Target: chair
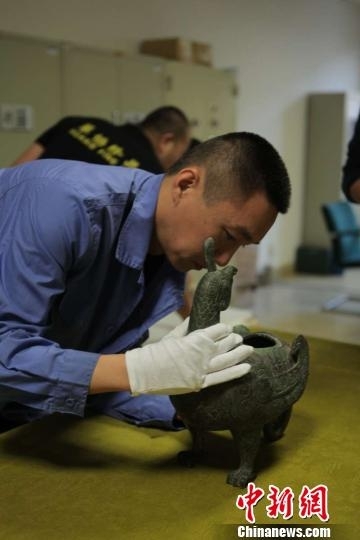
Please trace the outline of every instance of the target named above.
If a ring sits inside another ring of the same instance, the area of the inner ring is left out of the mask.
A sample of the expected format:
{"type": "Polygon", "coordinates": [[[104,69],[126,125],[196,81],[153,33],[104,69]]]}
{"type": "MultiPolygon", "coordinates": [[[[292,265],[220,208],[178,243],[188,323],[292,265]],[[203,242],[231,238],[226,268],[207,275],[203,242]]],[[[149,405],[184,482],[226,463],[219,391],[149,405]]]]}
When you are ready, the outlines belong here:
{"type": "MultiPolygon", "coordinates": [[[[360,228],[355,215],[351,206],[347,201],[335,201],[337,202],[327,203],[322,205],[322,210],[326,225],[331,237],[332,247],[332,254],[335,262],[340,268],[344,268],[360,266],[360,228]]],[[[360,297],[351,296],[344,294],[335,297],[327,301],[323,307],[326,310],[333,310],[338,308],[346,302],[360,302],[360,297]]]]}

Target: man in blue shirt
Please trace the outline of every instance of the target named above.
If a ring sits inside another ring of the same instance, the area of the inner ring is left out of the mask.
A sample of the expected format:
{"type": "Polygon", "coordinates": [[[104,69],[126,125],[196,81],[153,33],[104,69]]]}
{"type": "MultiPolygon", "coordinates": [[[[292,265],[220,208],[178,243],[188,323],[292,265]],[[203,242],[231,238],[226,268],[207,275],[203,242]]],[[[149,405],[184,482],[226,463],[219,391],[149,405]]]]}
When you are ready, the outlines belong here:
{"type": "Polygon", "coordinates": [[[94,405],[97,409],[139,424],[173,427],[174,412],[167,395],[189,392],[244,375],[251,368],[244,360],[253,351],[227,325],[221,324],[186,335],[184,324],[159,342],[141,347],[150,326],[181,305],[185,271],[205,267],[203,243],[210,235],[215,241],[215,258],[218,265],[226,265],[239,246],[259,242],[273,224],[279,212],[287,212],[290,195],[290,184],[284,164],[275,149],[260,136],[247,133],[234,133],[212,139],[196,146],[164,175],[154,175],[141,170],[57,160],[39,161],[0,171],[0,413],[4,419],[20,423],[57,412],[83,415],[87,406],[94,405]]]}

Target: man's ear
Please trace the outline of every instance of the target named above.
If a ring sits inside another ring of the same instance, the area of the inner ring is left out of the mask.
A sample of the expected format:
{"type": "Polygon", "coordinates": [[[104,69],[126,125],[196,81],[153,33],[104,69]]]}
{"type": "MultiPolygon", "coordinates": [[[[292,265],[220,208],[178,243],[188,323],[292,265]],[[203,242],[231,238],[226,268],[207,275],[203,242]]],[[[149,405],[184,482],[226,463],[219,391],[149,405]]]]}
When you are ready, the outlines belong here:
{"type": "Polygon", "coordinates": [[[174,134],[170,132],[167,132],[160,135],[158,143],[161,148],[162,149],[166,148],[169,144],[173,144],[175,141],[175,136],[174,134]]]}
{"type": "Polygon", "coordinates": [[[172,184],[173,198],[174,202],[179,200],[185,196],[195,193],[196,190],[200,189],[201,184],[202,180],[201,168],[197,166],[190,166],[182,169],[174,175],[172,184]]]}

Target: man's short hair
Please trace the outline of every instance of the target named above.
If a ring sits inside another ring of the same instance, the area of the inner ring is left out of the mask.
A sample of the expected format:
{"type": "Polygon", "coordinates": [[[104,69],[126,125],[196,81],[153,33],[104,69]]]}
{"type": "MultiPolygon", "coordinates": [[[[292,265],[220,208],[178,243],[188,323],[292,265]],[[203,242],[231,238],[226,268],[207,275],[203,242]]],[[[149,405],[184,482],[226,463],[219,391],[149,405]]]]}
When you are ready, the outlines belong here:
{"type": "Polygon", "coordinates": [[[261,191],[265,192],[269,201],[279,212],[284,213],[288,210],[290,199],[291,189],[289,177],[284,162],[273,146],[265,139],[259,135],[247,132],[235,132],[216,137],[194,146],[167,171],[168,175],[175,174],[185,167],[193,165],[205,166],[206,171],[204,193],[204,199],[207,204],[215,203],[239,195],[244,198],[248,198],[255,193],[261,191]]]}
{"type": "Polygon", "coordinates": [[[176,107],[172,106],[165,106],[156,109],[147,115],[140,124],[140,129],[148,129],[161,134],[168,133],[173,133],[176,138],[181,138],[185,137],[190,127],[189,121],[183,111],[176,107]]]}

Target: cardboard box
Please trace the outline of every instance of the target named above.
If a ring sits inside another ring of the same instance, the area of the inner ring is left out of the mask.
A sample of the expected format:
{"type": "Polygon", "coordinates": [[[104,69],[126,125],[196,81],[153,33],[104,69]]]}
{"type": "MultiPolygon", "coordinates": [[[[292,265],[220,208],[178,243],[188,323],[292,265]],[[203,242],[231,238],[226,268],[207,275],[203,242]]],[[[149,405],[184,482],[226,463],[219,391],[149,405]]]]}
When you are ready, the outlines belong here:
{"type": "Polygon", "coordinates": [[[141,53],[179,61],[190,62],[192,61],[192,49],[191,42],[187,40],[178,38],[167,38],[163,39],[146,40],[141,42],[140,49],[141,53]]]}
{"type": "Polygon", "coordinates": [[[192,61],[195,63],[207,66],[212,66],[212,50],[211,45],[204,43],[196,42],[192,42],[191,46],[192,50],[192,61]]]}
{"type": "Polygon", "coordinates": [[[140,52],[143,54],[147,54],[173,60],[176,60],[184,62],[190,62],[207,66],[212,66],[212,50],[211,45],[204,43],[178,38],[166,38],[162,39],[145,40],[140,43],[140,52]]]}

